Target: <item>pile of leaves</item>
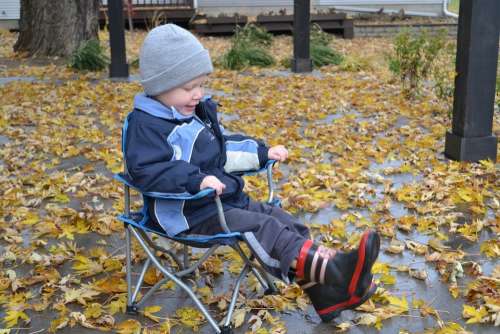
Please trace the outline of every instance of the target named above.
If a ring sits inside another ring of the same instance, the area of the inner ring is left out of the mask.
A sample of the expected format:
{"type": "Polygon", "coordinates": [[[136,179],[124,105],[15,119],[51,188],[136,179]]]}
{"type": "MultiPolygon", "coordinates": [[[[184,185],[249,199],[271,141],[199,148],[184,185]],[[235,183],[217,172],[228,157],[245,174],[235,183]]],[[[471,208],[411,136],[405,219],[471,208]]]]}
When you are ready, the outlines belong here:
{"type": "MultiPolygon", "coordinates": [[[[349,250],[356,246],[364,228],[375,228],[383,237],[381,255],[373,270],[380,287],[373,299],[331,328],[347,331],[359,325],[382,329],[410,316],[427,333],[458,333],[477,332],[499,324],[500,230],[499,166],[489,161],[478,163],[458,163],[443,158],[443,135],[449,127],[446,104],[430,92],[409,102],[386,73],[387,65],[361,71],[324,67],[317,76],[292,75],[278,76],[259,68],[243,72],[216,69],[208,84],[222,107],[223,125],[230,130],[261,138],[271,145],[286,144],[290,151],[290,160],[275,173],[284,208],[296,215],[310,227],[317,242],[339,249],[349,250]],[[435,300],[431,289],[445,290],[445,300],[435,300]],[[413,288],[428,289],[429,294],[415,296],[413,288]]],[[[29,328],[32,333],[46,327],[51,333],[63,329],[80,331],[84,328],[122,333],[164,333],[205,329],[206,321],[199,311],[187,304],[177,309],[170,309],[172,297],[180,302],[186,298],[172,283],[160,288],[158,301],[145,306],[138,317],[125,315],[126,295],[123,225],[114,217],[123,210],[121,185],[113,181],[112,174],[122,170],[120,146],[122,120],[132,108],[133,96],[142,90],[138,82],[109,82],[95,73],[82,74],[62,66],[22,66],[16,68],[0,68],[2,75],[37,77],[37,82],[13,81],[0,87],[2,98],[0,117],[0,212],[0,304],[5,328],[29,328]]],[[[255,279],[249,279],[238,297],[235,324],[243,331],[266,333],[285,333],[288,325],[280,319],[281,312],[315,316],[306,297],[297,286],[280,284],[280,296],[263,296],[255,279]]],[[[209,260],[189,283],[220,320],[231,298],[224,289],[228,276],[236,277],[241,266],[233,252],[225,248],[209,260]]],[[[364,58],[366,50],[384,51],[392,44],[383,40],[345,41],[364,58]]],[[[264,199],[267,185],[261,177],[249,177],[245,187],[255,199],[264,199]]],[[[157,271],[151,268],[144,277],[150,287],[162,278],[157,271]]],[[[208,48],[219,50],[228,44],[222,39],[206,40],[208,48]]],[[[136,266],[146,257],[134,243],[133,262],[136,266]]],[[[500,136],[500,119],[494,118],[493,133],[500,136]]],[[[282,44],[290,49],[290,39],[282,44]]]]}

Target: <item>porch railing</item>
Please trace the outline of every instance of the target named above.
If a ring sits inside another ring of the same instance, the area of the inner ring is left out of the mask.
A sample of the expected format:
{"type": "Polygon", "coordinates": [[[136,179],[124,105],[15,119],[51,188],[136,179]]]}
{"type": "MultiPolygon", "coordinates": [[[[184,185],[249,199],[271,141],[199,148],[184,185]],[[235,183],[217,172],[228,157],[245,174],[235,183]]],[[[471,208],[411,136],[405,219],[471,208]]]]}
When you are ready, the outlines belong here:
{"type": "MultiPolygon", "coordinates": [[[[193,8],[193,4],[194,0],[131,0],[132,4],[134,8],[160,7],[186,7],[193,8]]],[[[101,0],[101,4],[104,6],[107,6],[109,0],[101,0]]],[[[129,0],[124,0],[124,7],[125,7],[129,0]]]]}

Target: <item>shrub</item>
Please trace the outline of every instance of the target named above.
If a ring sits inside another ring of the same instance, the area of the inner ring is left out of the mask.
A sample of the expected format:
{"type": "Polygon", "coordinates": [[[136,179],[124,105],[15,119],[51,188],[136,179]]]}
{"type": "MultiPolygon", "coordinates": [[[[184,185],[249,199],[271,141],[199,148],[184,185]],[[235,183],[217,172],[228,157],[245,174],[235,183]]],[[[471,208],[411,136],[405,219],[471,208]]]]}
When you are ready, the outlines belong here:
{"type": "Polygon", "coordinates": [[[348,56],[346,57],[345,57],[342,63],[341,68],[342,70],[350,72],[369,71],[373,70],[373,66],[369,60],[365,58],[363,58],[356,56],[348,56]]]}
{"type": "Polygon", "coordinates": [[[253,24],[248,24],[242,28],[238,26],[235,31],[233,38],[238,43],[247,43],[260,46],[270,46],[272,42],[272,34],[268,33],[265,28],[257,26],[253,24]]]}
{"type": "Polygon", "coordinates": [[[329,34],[323,31],[319,25],[317,24],[313,24],[311,28],[310,37],[311,44],[315,44],[328,45],[333,39],[333,37],[329,34]]]}
{"type": "Polygon", "coordinates": [[[330,47],[326,45],[317,44],[311,43],[310,50],[312,62],[314,67],[321,67],[327,65],[339,65],[343,60],[343,56],[341,55],[330,47]]]}
{"type": "Polygon", "coordinates": [[[275,62],[273,58],[264,48],[270,46],[272,42],[272,35],[267,32],[264,28],[258,27],[252,24],[249,24],[242,28],[237,28],[232,39],[232,44],[230,50],[225,54],[223,56],[220,63],[225,68],[235,70],[239,70],[249,66],[254,66],[265,67],[273,65],[275,62]]]}
{"type": "Polygon", "coordinates": [[[70,67],[79,70],[98,71],[104,69],[109,63],[109,58],[105,55],[103,50],[100,45],[98,40],[92,39],[93,40],[88,40],[82,43],[78,49],[74,53],[71,58],[70,63],[70,67]]]}
{"type": "Polygon", "coordinates": [[[333,39],[331,35],[323,31],[319,25],[315,24],[312,27],[310,37],[310,53],[313,64],[313,66],[317,67],[321,67],[327,65],[339,65],[344,59],[342,55],[334,50],[329,45],[332,40],[333,39]]]}
{"type": "Polygon", "coordinates": [[[389,57],[389,68],[400,80],[402,84],[404,92],[408,95],[418,94],[420,86],[422,80],[428,78],[435,60],[445,44],[445,35],[446,31],[442,30],[436,35],[430,36],[425,30],[417,35],[412,35],[409,30],[404,30],[396,36],[394,43],[394,51],[389,57]]]}
{"type": "Polygon", "coordinates": [[[241,45],[237,46],[233,46],[223,57],[222,62],[222,66],[229,69],[238,70],[250,66],[254,66],[265,67],[270,66],[274,64],[274,59],[264,50],[260,48],[246,45],[241,45]]]}
{"type": "MultiPolygon", "coordinates": [[[[332,49],[329,45],[332,40],[333,39],[331,35],[323,31],[319,25],[315,24],[311,27],[310,40],[310,56],[314,67],[321,67],[327,65],[338,65],[343,62],[344,58],[341,54],[332,49]]],[[[292,63],[292,58],[287,58],[280,63],[286,67],[290,67],[292,63]]]]}

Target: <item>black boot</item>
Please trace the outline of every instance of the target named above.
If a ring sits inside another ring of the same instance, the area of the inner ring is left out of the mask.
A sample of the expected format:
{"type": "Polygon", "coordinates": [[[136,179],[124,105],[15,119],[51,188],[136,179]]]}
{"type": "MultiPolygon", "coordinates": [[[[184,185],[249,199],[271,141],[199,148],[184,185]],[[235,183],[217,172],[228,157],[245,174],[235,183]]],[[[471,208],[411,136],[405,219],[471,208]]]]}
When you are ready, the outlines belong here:
{"type": "Polygon", "coordinates": [[[296,268],[297,278],[309,282],[315,282],[333,287],[339,293],[345,295],[344,299],[348,299],[353,296],[362,297],[368,291],[372,281],[371,269],[377,258],[380,246],[380,236],[374,231],[366,231],[362,237],[358,249],[347,253],[339,251],[338,252],[321,246],[314,245],[311,240],[306,241],[299,253],[296,268]]]}
{"type": "Polygon", "coordinates": [[[309,297],[315,310],[318,314],[323,322],[329,322],[340,315],[342,311],[355,308],[361,305],[365,302],[375,293],[377,287],[373,282],[362,296],[349,296],[328,285],[321,285],[317,283],[307,283],[303,282],[297,282],[309,297]]]}

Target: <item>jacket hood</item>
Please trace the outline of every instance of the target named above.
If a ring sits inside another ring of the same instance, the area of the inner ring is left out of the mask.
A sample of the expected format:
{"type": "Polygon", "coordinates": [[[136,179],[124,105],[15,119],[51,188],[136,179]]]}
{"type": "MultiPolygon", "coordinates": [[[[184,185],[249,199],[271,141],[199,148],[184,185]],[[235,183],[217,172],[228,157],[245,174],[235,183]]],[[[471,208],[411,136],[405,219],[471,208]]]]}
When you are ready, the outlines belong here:
{"type": "Polygon", "coordinates": [[[177,111],[174,107],[170,107],[166,106],[160,102],[148,96],[143,93],[136,95],[134,99],[134,108],[145,112],[153,116],[169,120],[184,120],[189,119],[193,117],[192,115],[187,116],[183,115],[177,111]]]}

